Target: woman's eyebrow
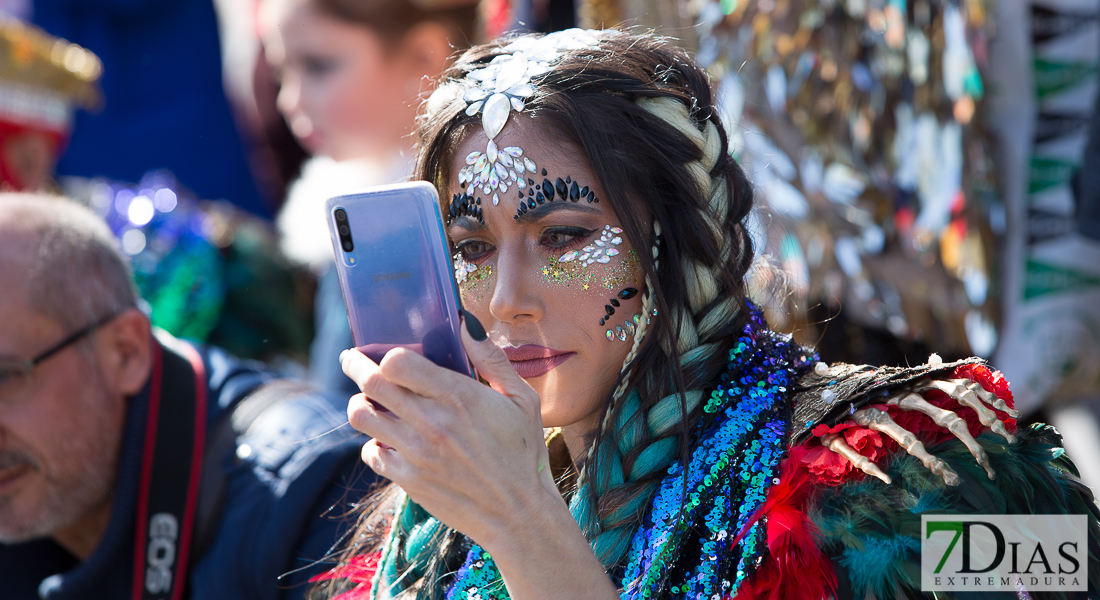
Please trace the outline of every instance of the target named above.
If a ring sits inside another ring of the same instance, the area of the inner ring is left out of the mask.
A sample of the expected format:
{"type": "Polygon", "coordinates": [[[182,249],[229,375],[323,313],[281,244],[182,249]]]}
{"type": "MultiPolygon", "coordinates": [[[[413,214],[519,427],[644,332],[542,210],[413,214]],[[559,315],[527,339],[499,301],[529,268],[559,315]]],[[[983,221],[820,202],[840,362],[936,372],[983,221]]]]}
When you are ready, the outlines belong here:
{"type": "Polygon", "coordinates": [[[548,215],[558,211],[564,210],[580,212],[592,214],[600,214],[601,210],[597,207],[586,204],[580,204],[569,202],[555,201],[538,205],[534,208],[513,217],[517,223],[526,224],[541,219],[548,215]]]}
{"type": "Polygon", "coordinates": [[[447,227],[448,231],[452,228],[457,227],[461,228],[467,231],[476,233],[486,229],[485,225],[477,219],[468,215],[463,215],[455,218],[451,222],[447,227]]]}

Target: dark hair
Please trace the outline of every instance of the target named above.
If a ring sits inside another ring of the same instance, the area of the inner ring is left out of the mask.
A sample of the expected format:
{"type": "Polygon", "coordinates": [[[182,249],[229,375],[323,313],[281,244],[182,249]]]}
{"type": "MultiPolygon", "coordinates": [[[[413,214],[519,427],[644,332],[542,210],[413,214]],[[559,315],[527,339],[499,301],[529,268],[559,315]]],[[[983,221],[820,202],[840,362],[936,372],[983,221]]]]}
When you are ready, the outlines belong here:
{"type": "Polygon", "coordinates": [[[465,2],[455,5],[448,4],[440,8],[431,8],[432,2],[419,2],[412,0],[310,0],[318,10],[339,20],[362,25],[371,29],[383,38],[392,41],[402,36],[419,23],[430,21],[440,24],[448,30],[448,37],[456,49],[460,50],[468,47],[477,41],[476,36],[478,17],[476,2],[465,2]]]}
{"type": "MultiPolygon", "coordinates": [[[[604,416],[570,507],[598,557],[609,570],[622,564],[631,538],[669,464],[678,457],[686,462],[691,450],[691,430],[703,417],[701,391],[714,386],[727,361],[727,353],[747,319],[745,276],[753,256],[751,240],[742,223],[753,206],[752,189],[740,167],[726,151],[728,138],[719,120],[707,74],[670,40],[650,34],[601,35],[599,46],[565,52],[549,71],[532,80],[536,91],[517,118],[527,118],[576,147],[587,158],[640,261],[649,285],[646,312],[657,310],[643,341],[629,357],[616,389],[606,400],[604,416]],[[637,443],[624,452],[619,449],[618,438],[625,429],[637,443]],[[647,252],[654,244],[654,222],[660,223],[659,259],[647,252]]],[[[498,56],[514,37],[467,50],[444,75],[443,82],[430,99],[420,129],[418,176],[448,190],[453,153],[480,117],[465,114],[463,77],[498,56]]],[[[437,578],[456,569],[455,534],[444,527],[428,550],[436,555],[398,559],[397,573],[410,572],[416,581],[401,584],[421,598],[439,597],[437,578]]],[[[395,531],[403,530],[404,511],[391,524],[395,531]]],[[[379,536],[365,521],[359,535],[379,536]]],[[[448,214],[449,201],[444,198],[443,214],[448,214]]]]}

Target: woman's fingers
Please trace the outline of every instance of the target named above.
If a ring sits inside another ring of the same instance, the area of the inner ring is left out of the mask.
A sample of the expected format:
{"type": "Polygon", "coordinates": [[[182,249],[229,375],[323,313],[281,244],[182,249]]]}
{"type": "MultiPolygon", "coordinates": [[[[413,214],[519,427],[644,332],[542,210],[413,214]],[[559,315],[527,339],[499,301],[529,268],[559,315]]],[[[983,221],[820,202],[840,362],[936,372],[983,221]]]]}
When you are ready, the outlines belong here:
{"type": "Polygon", "coordinates": [[[408,466],[398,451],[376,439],[372,439],[365,444],[361,451],[361,460],[379,475],[398,483],[399,485],[408,469],[408,466]]]}
{"type": "Polygon", "coordinates": [[[502,349],[490,340],[481,324],[476,317],[467,311],[463,311],[465,325],[461,334],[463,345],[471,362],[477,370],[479,375],[487,381],[493,389],[509,397],[517,397],[538,398],[529,384],[518,375],[502,349]]]}
{"type": "MultiPolygon", "coordinates": [[[[382,367],[355,348],[342,352],[340,359],[343,370],[356,384],[366,397],[385,410],[393,413],[399,419],[417,420],[416,408],[418,399],[415,394],[387,376],[382,367]]],[[[399,350],[398,353],[406,353],[415,358],[421,358],[410,351],[399,350]]],[[[349,422],[351,418],[351,406],[349,402],[349,422]]],[[[387,358],[395,352],[391,351],[387,358]]],[[[383,363],[388,362],[384,358],[383,363]]]]}
{"type": "Polygon", "coordinates": [[[372,437],[377,438],[391,446],[405,446],[409,425],[395,414],[368,398],[363,394],[356,394],[349,399],[347,410],[349,424],[358,431],[372,437]]]}

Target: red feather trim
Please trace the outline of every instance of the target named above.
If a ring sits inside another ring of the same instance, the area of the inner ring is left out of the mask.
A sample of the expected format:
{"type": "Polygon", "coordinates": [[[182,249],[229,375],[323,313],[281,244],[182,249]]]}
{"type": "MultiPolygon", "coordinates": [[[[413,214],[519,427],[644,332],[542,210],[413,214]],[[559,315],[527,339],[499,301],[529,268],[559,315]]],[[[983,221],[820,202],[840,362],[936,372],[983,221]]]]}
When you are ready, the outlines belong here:
{"type": "Polygon", "coordinates": [[[381,552],[377,552],[367,555],[357,555],[348,562],[313,577],[308,581],[312,582],[345,578],[358,584],[352,589],[335,596],[332,600],[368,600],[371,589],[371,582],[378,568],[381,552]]]}
{"type": "Polygon", "coordinates": [[[784,461],[779,483],[772,487],[764,504],[753,516],[735,539],[735,543],[742,539],[754,522],[766,517],[768,555],[756,573],[741,585],[736,600],[817,600],[835,595],[837,580],[832,564],[819,547],[819,532],[804,510],[807,497],[814,487],[803,461],[804,447],[791,448],[790,456],[784,461]]]}

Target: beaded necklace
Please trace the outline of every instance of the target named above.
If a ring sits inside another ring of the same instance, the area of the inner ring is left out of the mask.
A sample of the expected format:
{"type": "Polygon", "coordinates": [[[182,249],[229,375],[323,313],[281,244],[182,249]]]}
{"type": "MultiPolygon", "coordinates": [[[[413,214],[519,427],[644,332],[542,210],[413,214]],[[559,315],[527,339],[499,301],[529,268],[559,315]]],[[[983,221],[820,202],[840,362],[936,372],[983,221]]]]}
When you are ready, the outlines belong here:
{"type": "MultiPolygon", "coordinates": [[[[693,598],[731,597],[760,563],[765,546],[764,527],[757,520],[735,546],[734,541],[754,511],[765,501],[769,488],[778,481],[778,466],[786,451],[789,415],[784,402],[790,384],[817,359],[786,336],[770,331],[760,311],[751,307],[749,322],[729,353],[729,364],[703,410],[710,418],[701,419],[695,435],[697,442],[686,468],[678,461],[670,466],[653,499],[645,521],[632,540],[626,566],[615,576],[624,600],[666,596],[693,598]]],[[[487,551],[474,544],[447,593],[447,600],[505,600],[509,598],[500,574],[487,551]]]]}

